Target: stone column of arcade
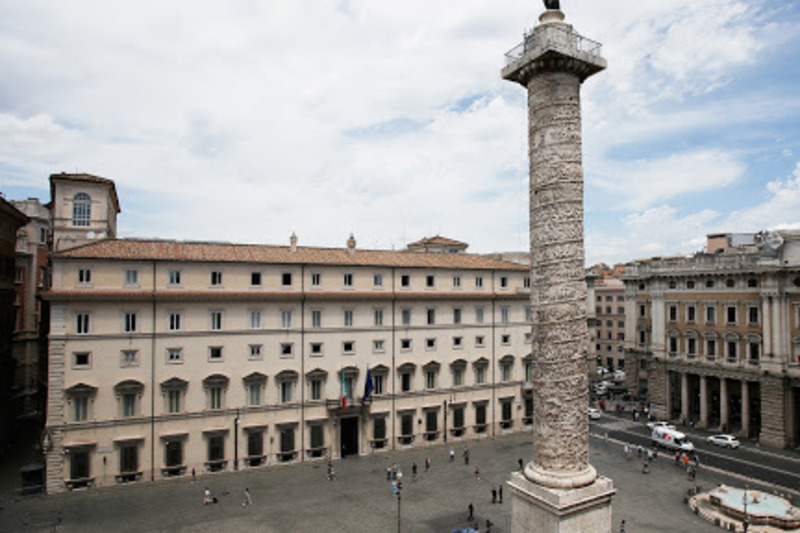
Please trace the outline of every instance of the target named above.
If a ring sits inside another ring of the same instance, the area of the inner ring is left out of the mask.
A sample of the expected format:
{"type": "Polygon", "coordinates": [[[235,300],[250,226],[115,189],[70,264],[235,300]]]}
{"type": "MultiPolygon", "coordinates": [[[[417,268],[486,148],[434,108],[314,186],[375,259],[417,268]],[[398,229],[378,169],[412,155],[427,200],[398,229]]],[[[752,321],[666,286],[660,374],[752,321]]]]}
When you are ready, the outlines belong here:
{"type": "Polygon", "coordinates": [[[583,232],[583,184],[581,132],[580,88],[583,81],[606,67],[599,44],[582,37],[567,23],[557,1],[545,1],[546,10],[539,18],[539,24],[526,34],[522,43],[506,55],[506,64],[501,73],[503,78],[523,85],[528,90],[530,171],[531,301],[533,312],[533,376],[534,406],[533,457],[522,473],[514,473],[508,483],[512,496],[512,532],[611,532],[611,501],[615,491],[610,479],[599,476],[588,460],[589,430],[588,422],[587,325],[583,232]]]}

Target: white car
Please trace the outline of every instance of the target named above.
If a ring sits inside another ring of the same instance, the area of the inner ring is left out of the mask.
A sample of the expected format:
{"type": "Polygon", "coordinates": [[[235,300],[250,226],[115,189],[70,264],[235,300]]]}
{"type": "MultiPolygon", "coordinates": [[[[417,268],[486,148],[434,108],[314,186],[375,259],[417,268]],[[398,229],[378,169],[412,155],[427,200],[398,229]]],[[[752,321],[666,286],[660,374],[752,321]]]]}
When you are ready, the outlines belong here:
{"type": "Polygon", "coordinates": [[[739,448],[740,442],[735,436],[727,434],[720,434],[718,435],[713,435],[708,437],[707,442],[715,445],[733,449],[739,448]]]}
{"type": "Polygon", "coordinates": [[[620,370],[615,370],[613,373],[612,378],[614,382],[624,382],[626,378],[626,375],[624,371],[620,370]]]}
{"type": "Polygon", "coordinates": [[[594,420],[600,419],[601,418],[601,414],[599,410],[595,408],[589,408],[588,412],[589,418],[589,419],[594,420]]]}
{"type": "Polygon", "coordinates": [[[655,422],[649,422],[648,421],[647,426],[651,431],[657,427],[662,427],[671,430],[676,430],[676,427],[672,424],[666,421],[657,421],[655,422]]]}

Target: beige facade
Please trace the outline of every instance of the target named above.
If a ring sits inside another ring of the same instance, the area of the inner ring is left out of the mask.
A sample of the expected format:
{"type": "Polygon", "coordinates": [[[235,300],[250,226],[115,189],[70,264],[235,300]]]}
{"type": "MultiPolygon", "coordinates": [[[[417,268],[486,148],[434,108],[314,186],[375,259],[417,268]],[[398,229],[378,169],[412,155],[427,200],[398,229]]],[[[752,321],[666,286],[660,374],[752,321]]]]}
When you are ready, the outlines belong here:
{"type": "Polygon", "coordinates": [[[595,364],[610,369],[625,369],[625,361],[623,349],[625,327],[625,296],[624,283],[620,280],[613,278],[601,278],[594,281],[594,326],[590,334],[591,338],[590,344],[595,356],[595,364]]]}
{"type": "Polygon", "coordinates": [[[759,437],[762,443],[778,447],[797,446],[800,442],[800,234],[789,232],[709,237],[709,247],[716,253],[700,253],[690,257],[656,258],[626,265],[626,347],[628,379],[647,380],[653,411],[659,416],[695,423],[703,427],[736,432],[747,437],[759,437]]]}
{"type": "Polygon", "coordinates": [[[46,296],[51,305],[47,480],[50,493],[73,487],[159,479],[196,472],[239,469],[456,442],[523,430],[531,424],[529,275],[527,267],[472,255],[359,250],[352,238],[343,249],[299,248],[294,237],[290,246],[264,246],[125,240],[104,240],[55,254],[51,290],[46,296]],[[368,373],[375,390],[365,395],[368,373]]]}

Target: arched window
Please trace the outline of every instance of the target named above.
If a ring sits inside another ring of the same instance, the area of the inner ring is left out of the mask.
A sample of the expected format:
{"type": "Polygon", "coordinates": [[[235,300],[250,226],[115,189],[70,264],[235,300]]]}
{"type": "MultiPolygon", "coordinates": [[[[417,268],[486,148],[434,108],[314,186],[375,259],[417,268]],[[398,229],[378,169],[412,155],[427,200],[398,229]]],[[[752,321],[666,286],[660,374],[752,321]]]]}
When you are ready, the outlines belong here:
{"type": "Polygon", "coordinates": [[[87,227],[90,225],[91,215],[91,199],[89,195],[85,193],[77,193],[73,199],[73,226],[78,226],[87,227]]]}

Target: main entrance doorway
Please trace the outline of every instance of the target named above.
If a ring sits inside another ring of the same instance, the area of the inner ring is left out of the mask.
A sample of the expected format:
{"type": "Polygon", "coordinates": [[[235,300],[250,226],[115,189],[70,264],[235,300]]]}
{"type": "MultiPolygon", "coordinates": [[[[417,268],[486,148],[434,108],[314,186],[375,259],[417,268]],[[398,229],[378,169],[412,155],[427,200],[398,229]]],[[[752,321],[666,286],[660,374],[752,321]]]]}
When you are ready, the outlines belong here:
{"type": "Polygon", "coordinates": [[[340,452],[342,457],[359,453],[358,432],[358,417],[340,418],[340,436],[341,448],[340,452]]]}

